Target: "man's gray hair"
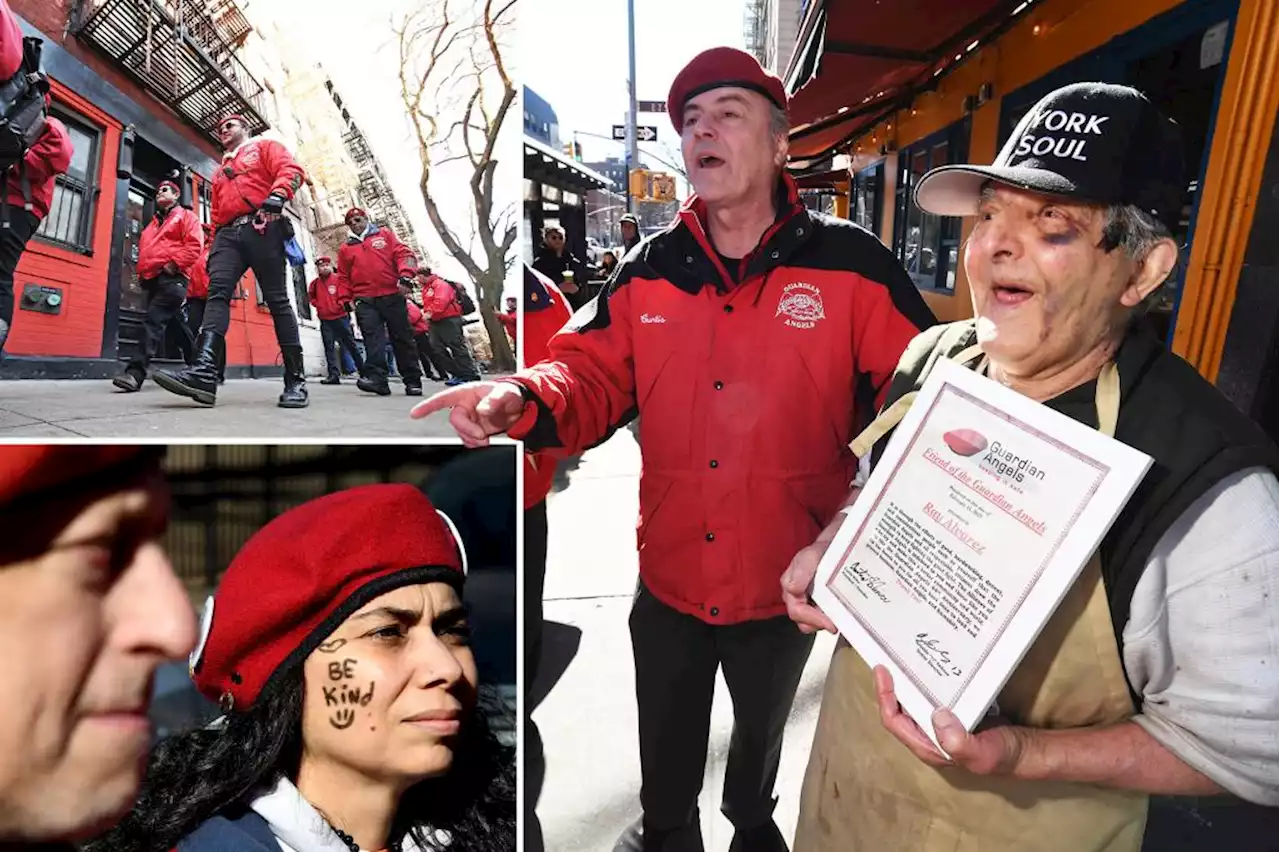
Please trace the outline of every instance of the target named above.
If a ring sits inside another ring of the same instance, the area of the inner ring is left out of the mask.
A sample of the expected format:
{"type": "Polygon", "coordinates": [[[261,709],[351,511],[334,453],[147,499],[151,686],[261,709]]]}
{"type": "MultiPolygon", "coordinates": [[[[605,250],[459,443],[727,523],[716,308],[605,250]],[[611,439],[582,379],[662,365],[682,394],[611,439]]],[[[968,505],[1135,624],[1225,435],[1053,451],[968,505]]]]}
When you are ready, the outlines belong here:
{"type": "Polygon", "coordinates": [[[782,135],[784,136],[789,134],[790,126],[789,116],[785,110],[770,102],[770,116],[769,127],[771,135],[775,136],[782,135]]]}
{"type": "MultiPolygon", "coordinates": [[[[1150,213],[1133,205],[1112,205],[1105,208],[1104,215],[1101,247],[1108,252],[1120,247],[1134,263],[1140,264],[1144,262],[1154,247],[1164,240],[1173,238],[1167,225],[1150,213]]],[[[1155,287],[1133,311],[1134,316],[1143,315],[1159,302],[1165,285],[1175,276],[1177,267],[1176,263],[1164,280],[1155,287]]]]}

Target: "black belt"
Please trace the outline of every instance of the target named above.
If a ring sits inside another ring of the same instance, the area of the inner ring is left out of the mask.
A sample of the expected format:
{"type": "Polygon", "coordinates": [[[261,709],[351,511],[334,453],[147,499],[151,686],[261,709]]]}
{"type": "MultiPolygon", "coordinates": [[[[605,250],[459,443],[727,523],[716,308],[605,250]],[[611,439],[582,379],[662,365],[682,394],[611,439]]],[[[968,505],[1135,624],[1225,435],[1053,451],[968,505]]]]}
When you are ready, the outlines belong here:
{"type": "Polygon", "coordinates": [[[222,230],[226,228],[237,227],[252,223],[257,214],[256,212],[254,213],[245,214],[234,219],[228,223],[218,228],[217,230],[222,230]]]}

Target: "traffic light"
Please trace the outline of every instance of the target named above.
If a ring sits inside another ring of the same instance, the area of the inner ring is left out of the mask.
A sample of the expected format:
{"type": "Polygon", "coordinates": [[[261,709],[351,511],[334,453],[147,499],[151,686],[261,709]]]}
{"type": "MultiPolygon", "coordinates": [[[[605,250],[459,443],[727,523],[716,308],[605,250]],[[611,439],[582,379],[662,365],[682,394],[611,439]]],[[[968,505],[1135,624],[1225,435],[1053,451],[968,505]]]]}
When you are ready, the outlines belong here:
{"type": "Polygon", "coordinates": [[[650,171],[643,169],[634,169],[630,172],[629,179],[629,194],[634,198],[641,200],[647,200],[650,196],[650,171]]]}
{"type": "Polygon", "coordinates": [[[676,200],[676,185],[675,178],[671,175],[663,173],[656,173],[652,175],[652,198],[657,201],[667,202],[676,200]]]}

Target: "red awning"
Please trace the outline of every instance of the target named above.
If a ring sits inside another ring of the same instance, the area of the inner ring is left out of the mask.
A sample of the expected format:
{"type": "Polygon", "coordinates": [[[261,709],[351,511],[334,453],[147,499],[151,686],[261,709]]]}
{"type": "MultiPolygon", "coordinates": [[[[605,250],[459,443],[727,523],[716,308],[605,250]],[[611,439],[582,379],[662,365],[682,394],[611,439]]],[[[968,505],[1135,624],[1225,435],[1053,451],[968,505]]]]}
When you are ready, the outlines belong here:
{"type": "Polygon", "coordinates": [[[909,102],[910,98],[963,60],[973,45],[994,38],[1034,3],[1023,0],[820,0],[814,2],[802,25],[801,36],[786,79],[791,92],[791,150],[793,159],[811,159],[831,153],[833,148],[909,102]]]}

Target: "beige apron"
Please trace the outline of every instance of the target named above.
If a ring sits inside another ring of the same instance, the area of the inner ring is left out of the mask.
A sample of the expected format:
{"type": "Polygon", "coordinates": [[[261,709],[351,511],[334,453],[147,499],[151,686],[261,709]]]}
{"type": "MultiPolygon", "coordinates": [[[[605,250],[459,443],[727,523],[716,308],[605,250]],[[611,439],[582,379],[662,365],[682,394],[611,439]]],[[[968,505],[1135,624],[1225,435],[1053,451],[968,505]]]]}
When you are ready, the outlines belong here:
{"type": "MultiPolygon", "coordinates": [[[[871,670],[842,638],[832,658],[803,791],[794,852],[1139,852],[1145,825],[1147,802],[1146,794],[1064,782],[1042,782],[976,775],[958,767],[934,768],[920,761],[881,726],[871,670]]],[[[1001,713],[1017,725],[1056,729],[1112,724],[1132,717],[1133,708],[1116,641],[1096,553],[996,700],[1001,713]]],[[[1114,437],[1120,398],[1118,372],[1110,363],[1098,379],[1096,401],[1100,432],[1114,437]]],[[[852,445],[859,457],[901,420],[915,395],[911,393],[885,411],[852,445]]],[[[954,358],[964,364],[974,360],[981,352],[974,346],[954,358]]]]}

